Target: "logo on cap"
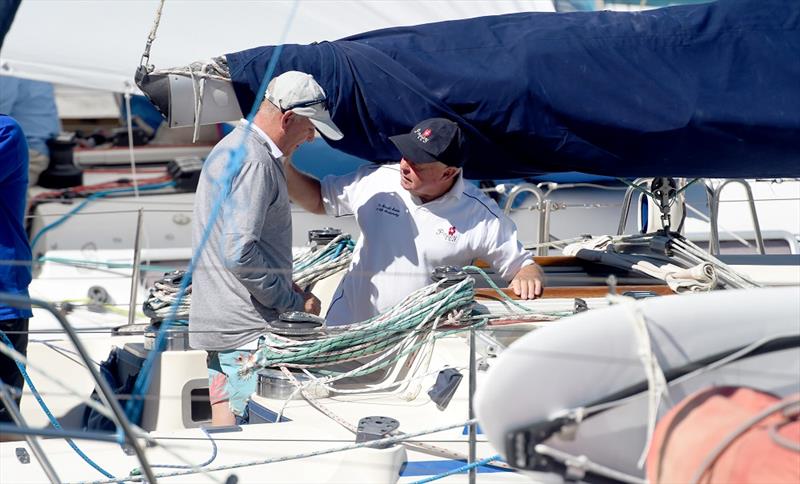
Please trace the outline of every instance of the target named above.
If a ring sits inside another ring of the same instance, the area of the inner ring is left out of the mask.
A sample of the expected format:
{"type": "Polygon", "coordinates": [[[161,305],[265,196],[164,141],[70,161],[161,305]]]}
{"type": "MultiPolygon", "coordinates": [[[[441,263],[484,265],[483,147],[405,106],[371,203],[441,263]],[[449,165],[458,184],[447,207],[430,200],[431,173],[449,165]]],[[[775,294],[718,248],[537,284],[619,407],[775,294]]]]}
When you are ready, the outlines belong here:
{"type": "Polygon", "coordinates": [[[419,129],[417,129],[413,132],[417,135],[418,140],[423,143],[428,143],[430,140],[430,136],[432,132],[431,128],[426,128],[424,131],[419,129]]]}
{"type": "Polygon", "coordinates": [[[390,139],[395,145],[406,160],[415,163],[429,163],[437,161],[449,166],[461,167],[466,159],[466,154],[460,129],[456,123],[443,118],[430,118],[419,123],[407,134],[391,136],[390,139]]]}

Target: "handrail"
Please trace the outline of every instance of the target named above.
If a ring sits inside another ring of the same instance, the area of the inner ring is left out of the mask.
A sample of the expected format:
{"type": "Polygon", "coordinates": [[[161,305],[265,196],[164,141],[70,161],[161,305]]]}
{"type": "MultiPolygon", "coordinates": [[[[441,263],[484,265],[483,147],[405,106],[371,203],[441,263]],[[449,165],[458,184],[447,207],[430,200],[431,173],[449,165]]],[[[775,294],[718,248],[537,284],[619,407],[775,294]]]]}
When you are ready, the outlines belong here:
{"type": "Polygon", "coordinates": [[[752,190],[749,184],[744,179],[728,179],[715,186],[713,180],[706,180],[706,192],[709,204],[710,214],[710,237],[709,252],[718,255],[720,252],[719,227],[719,205],[722,190],[728,185],[732,183],[737,183],[743,186],[746,192],[746,198],[750,209],[754,230],[756,246],[759,254],[765,254],[765,248],[762,234],[755,206],[752,190]]]}
{"type": "Polygon", "coordinates": [[[617,235],[623,235],[626,227],[633,195],[633,191],[638,191],[636,187],[646,186],[650,178],[638,178],[634,180],[633,185],[628,187],[625,193],[622,205],[620,219],[616,236],[617,235]]]}
{"type": "Polygon", "coordinates": [[[108,383],[95,367],[85,347],[80,340],[74,329],[64,317],[51,304],[46,301],[9,294],[0,293],[0,303],[19,308],[26,308],[30,306],[35,306],[44,309],[55,317],[63,328],[80,356],[99,389],[99,396],[111,410],[115,418],[117,426],[122,429],[127,443],[132,447],[141,465],[141,469],[148,482],[152,484],[157,482],[155,476],[137,439],[132,427],[108,383]]]}
{"type": "MultiPolygon", "coordinates": [[[[549,230],[551,205],[540,188],[534,184],[528,183],[523,183],[514,186],[510,191],[503,209],[505,215],[509,214],[516,199],[521,193],[531,193],[537,198],[537,207],[540,211],[539,216],[539,224],[536,244],[544,244],[549,242],[549,230]]],[[[540,246],[537,250],[537,255],[543,256],[548,254],[548,248],[545,246],[540,246]]]]}

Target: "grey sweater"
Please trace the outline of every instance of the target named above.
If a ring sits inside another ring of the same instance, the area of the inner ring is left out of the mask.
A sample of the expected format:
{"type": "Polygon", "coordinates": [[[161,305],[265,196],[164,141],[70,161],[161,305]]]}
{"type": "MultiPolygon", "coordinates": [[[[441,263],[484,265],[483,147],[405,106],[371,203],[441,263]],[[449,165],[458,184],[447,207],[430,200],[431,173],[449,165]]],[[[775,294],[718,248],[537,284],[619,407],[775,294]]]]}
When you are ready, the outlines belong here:
{"type": "Polygon", "coordinates": [[[247,150],[241,168],[232,180],[230,192],[223,203],[204,250],[198,257],[192,280],[192,300],[189,325],[192,348],[218,351],[234,349],[255,340],[264,330],[265,322],[276,318],[279,313],[289,310],[303,310],[303,298],[292,289],[291,215],[283,165],[272,153],[264,134],[239,126],[216,145],[204,165],[195,197],[193,228],[193,247],[196,252],[221,191],[219,184],[229,160],[229,153],[238,146],[243,135],[247,137],[244,145],[247,150]]]}

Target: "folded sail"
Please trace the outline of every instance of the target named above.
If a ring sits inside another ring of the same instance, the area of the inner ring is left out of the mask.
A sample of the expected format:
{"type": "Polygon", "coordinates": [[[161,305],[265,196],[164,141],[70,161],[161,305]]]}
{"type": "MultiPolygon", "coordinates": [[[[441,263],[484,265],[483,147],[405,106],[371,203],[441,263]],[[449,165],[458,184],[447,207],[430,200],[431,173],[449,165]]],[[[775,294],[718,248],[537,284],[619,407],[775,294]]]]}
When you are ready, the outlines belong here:
{"type": "MultiPolygon", "coordinates": [[[[522,13],[372,31],[336,41],[307,45],[285,45],[275,74],[296,69],[313,74],[328,94],[333,118],[346,137],[330,145],[352,155],[375,161],[396,160],[400,156],[387,137],[407,131],[422,118],[441,116],[458,121],[467,132],[470,158],[464,170],[469,178],[509,178],[540,173],[572,171],[613,176],[800,177],[800,3],[775,0],[731,0],[714,3],[635,12],[522,13]]],[[[227,55],[240,105],[248,112],[275,47],[266,46],[227,55]]]]}

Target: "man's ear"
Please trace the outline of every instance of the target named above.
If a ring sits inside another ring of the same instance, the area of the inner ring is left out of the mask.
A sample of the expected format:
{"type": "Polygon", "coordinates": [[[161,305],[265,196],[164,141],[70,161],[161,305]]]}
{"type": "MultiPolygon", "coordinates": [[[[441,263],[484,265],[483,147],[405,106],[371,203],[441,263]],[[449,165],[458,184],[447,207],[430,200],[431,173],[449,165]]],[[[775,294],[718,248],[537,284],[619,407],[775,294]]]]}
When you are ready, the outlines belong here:
{"type": "Polygon", "coordinates": [[[453,179],[459,173],[460,169],[455,167],[449,166],[443,171],[443,181],[447,181],[453,179]]]}
{"type": "Polygon", "coordinates": [[[284,112],[281,116],[281,126],[284,131],[286,131],[287,130],[289,126],[294,120],[295,113],[291,111],[286,111],[288,112],[284,112]]]}

